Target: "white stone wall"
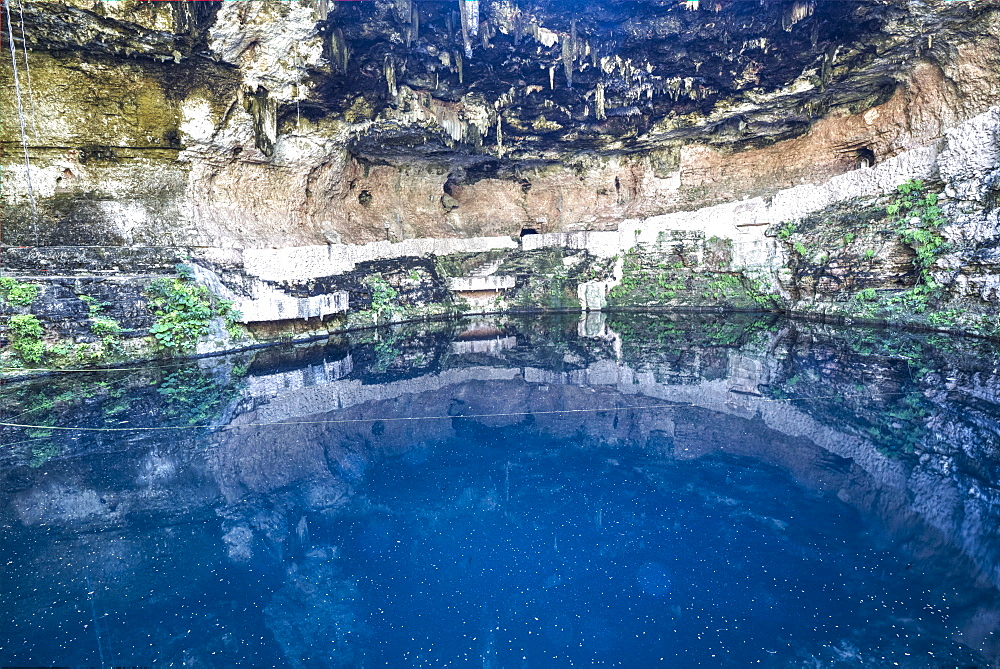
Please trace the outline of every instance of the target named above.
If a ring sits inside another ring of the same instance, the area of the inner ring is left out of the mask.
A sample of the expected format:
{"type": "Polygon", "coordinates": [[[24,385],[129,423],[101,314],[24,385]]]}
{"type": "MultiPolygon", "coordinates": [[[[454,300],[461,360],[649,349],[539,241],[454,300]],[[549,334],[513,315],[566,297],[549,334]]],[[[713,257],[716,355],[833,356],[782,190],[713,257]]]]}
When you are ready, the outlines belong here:
{"type": "Polygon", "coordinates": [[[347,313],[349,298],[347,291],[338,291],[302,298],[293,296],[261,280],[250,280],[244,288],[249,292],[250,296],[238,295],[226,286],[215,272],[202,266],[191,263],[196,279],[207,287],[215,294],[234,303],[234,308],[241,313],[240,322],[244,323],[296,319],[317,318],[332,314],[347,313]]]}
{"type": "Polygon", "coordinates": [[[396,243],[386,241],[359,245],[337,244],[271,249],[244,249],[244,269],[248,274],[267,280],[300,280],[348,273],[354,270],[358,263],[409,256],[444,255],[463,252],[479,252],[501,249],[517,248],[519,244],[509,237],[475,237],[471,238],[430,238],[412,239],[396,243]]]}
{"type": "Polygon", "coordinates": [[[510,289],[515,287],[515,277],[507,275],[500,276],[496,275],[489,275],[485,276],[452,277],[447,280],[449,289],[456,292],[484,291],[510,289]]]}

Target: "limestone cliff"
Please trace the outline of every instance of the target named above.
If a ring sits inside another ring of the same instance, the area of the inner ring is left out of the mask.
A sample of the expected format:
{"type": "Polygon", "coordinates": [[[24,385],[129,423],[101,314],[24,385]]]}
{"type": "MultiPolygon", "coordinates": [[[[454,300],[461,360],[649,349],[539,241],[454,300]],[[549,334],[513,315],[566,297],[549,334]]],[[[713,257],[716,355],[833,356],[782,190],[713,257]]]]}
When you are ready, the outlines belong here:
{"type": "MultiPolygon", "coordinates": [[[[141,313],[148,276],[171,274],[178,259],[198,265],[197,278],[236,303],[259,339],[277,334],[270,322],[325,318],[324,331],[376,320],[472,309],[703,306],[782,309],[995,332],[997,201],[1000,63],[1000,3],[932,1],[653,2],[582,5],[571,13],[551,0],[481,2],[474,17],[459,3],[387,2],[109,2],[39,0],[11,6],[19,93],[9,55],[0,66],[7,103],[0,108],[4,271],[44,288],[35,307],[4,304],[5,313],[33,310],[49,322],[53,338],[87,313],[84,280],[113,273],[137,296],[124,311],[141,313]],[[915,179],[925,182],[920,193],[939,195],[940,238],[932,258],[892,211],[897,185],[915,179]],[[381,310],[369,274],[384,281],[398,310],[381,310]]],[[[141,337],[150,318],[129,323],[141,337]]]]}

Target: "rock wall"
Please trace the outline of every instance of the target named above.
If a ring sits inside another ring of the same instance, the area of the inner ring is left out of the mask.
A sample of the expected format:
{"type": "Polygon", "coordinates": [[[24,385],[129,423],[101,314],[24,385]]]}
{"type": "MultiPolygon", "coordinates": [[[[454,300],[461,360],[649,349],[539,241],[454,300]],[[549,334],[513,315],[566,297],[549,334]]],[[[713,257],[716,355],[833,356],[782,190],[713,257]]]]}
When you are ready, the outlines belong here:
{"type": "MultiPolygon", "coordinates": [[[[742,3],[701,13],[656,8],[646,30],[611,7],[602,21],[622,22],[606,36],[588,13],[570,27],[545,3],[517,18],[498,2],[486,22],[483,45],[444,47],[459,38],[448,12],[423,16],[423,31],[393,5],[375,2],[369,15],[313,3],[205,3],[196,9],[128,3],[108,7],[76,0],[26,5],[19,79],[31,180],[30,198],[16,104],[0,108],[2,271],[45,287],[58,277],[135,276],[137,296],[152,276],[171,275],[176,262],[191,262],[217,293],[234,300],[249,323],[285,323],[253,331],[257,339],[331,331],[373,322],[454,312],[522,308],[724,307],[772,309],[953,328],[993,335],[997,324],[985,321],[1000,283],[991,251],[997,230],[997,93],[1000,87],[997,3],[870,7],[824,2],[802,21],[766,12],[756,28],[742,21],[742,3]],[[929,285],[913,262],[919,252],[901,237],[886,211],[897,185],[918,178],[942,198],[948,247],[933,260],[934,293],[915,306],[899,307],[900,295],[929,285]],[[387,282],[399,304],[374,310],[365,272],[387,282]],[[718,60],[739,63],[744,74],[732,79],[723,64],[675,81],[663,74],[718,60]],[[565,89],[532,83],[551,57],[567,78],[565,89]],[[528,79],[492,89],[498,58],[528,79]],[[854,12],[857,33],[837,32],[845,17],[836,12],[854,12]],[[894,301],[861,299],[868,288],[894,301]]],[[[13,91],[13,69],[4,61],[0,78],[13,91]]],[[[139,336],[149,324],[126,324],[139,336]]]]}

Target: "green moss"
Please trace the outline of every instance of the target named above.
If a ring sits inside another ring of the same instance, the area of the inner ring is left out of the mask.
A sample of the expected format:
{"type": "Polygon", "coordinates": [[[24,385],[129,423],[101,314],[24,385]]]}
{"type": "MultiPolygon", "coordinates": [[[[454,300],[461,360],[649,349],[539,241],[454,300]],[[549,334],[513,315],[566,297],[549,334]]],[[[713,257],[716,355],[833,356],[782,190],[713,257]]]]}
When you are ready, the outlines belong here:
{"type": "Polygon", "coordinates": [[[0,277],[0,298],[17,307],[22,307],[30,305],[37,297],[39,291],[38,286],[18,281],[10,277],[0,277]]]}
{"type": "Polygon", "coordinates": [[[37,317],[32,314],[20,314],[10,317],[9,324],[11,335],[11,345],[25,363],[37,364],[41,362],[45,353],[45,345],[41,340],[43,329],[37,317]]]}
{"type": "Polygon", "coordinates": [[[856,297],[859,300],[865,302],[873,302],[877,300],[878,296],[874,288],[866,288],[858,293],[856,297]]]}
{"type": "Polygon", "coordinates": [[[362,96],[358,96],[352,102],[348,108],[344,112],[344,120],[350,123],[355,123],[370,119],[374,112],[374,108],[371,102],[370,102],[362,96]]]}
{"type": "Polygon", "coordinates": [[[777,298],[770,294],[764,283],[757,278],[747,275],[747,270],[723,271],[689,270],[681,263],[671,261],[670,254],[637,248],[627,252],[622,261],[622,280],[607,294],[608,304],[613,307],[670,306],[689,304],[697,306],[712,304],[740,309],[773,308],[777,305],[777,298]]]}

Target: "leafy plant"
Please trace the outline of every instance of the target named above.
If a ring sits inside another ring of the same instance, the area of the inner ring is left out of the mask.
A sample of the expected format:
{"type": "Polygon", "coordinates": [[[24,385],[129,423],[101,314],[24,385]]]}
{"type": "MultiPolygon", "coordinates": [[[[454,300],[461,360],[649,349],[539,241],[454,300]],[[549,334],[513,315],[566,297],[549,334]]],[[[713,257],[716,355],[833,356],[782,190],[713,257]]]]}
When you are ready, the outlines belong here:
{"type": "Polygon", "coordinates": [[[371,295],[371,308],[379,317],[384,314],[391,315],[399,311],[401,308],[398,302],[398,291],[387,282],[382,276],[376,275],[367,276],[362,283],[369,288],[371,295]]]}
{"type": "Polygon", "coordinates": [[[124,331],[120,324],[115,320],[107,317],[97,317],[92,319],[91,324],[91,332],[101,338],[101,345],[102,353],[107,354],[121,353],[121,340],[120,335],[124,331]]]}
{"type": "Polygon", "coordinates": [[[893,217],[893,226],[903,242],[913,248],[917,255],[914,264],[924,282],[931,283],[930,268],[939,256],[947,250],[948,244],[944,238],[937,230],[947,222],[938,204],[939,198],[936,193],[928,192],[925,184],[920,180],[910,180],[897,186],[897,194],[893,202],[886,207],[886,212],[893,217]]]}
{"type": "Polygon", "coordinates": [[[785,222],[779,229],[776,236],[780,240],[788,240],[795,231],[796,227],[795,223],[789,222],[785,222]]]}
{"type": "Polygon", "coordinates": [[[867,288],[857,293],[857,299],[861,301],[870,302],[877,300],[877,294],[874,288],[867,288]]]}
{"type": "Polygon", "coordinates": [[[240,315],[233,309],[232,302],[212,295],[207,288],[192,281],[190,271],[175,279],[160,278],[153,281],[146,291],[150,297],[149,307],[158,318],[150,330],[159,348],[175,352],[191,350],[200,338],[208,333],[213,319],[220,317],[225,319],[227,326],[234,326],[240,315]]]}
{"type": "Polygon", "coordinates": [[[119,323],[113,319],[102,317],[97,317],[92,320],[91,326],[91,330],[95,335],[104,337],[105,336],[116,335],[120,334],[123,330],[119,323]]]}
{"type": "Polygon", "coordinates": [[[28,463],[30,467],[35,468],[41,467],[49,460],[60,455],[63,449],[61,445],[48,440],[43,440],[31,448],[31,456],[28,463]]]}
{"type": "Polygon", "coordinates": [[[40,363],[46,350],[44,344],[41,340],[43,329],[37,317],[32,314],[20,314],[12,316],[9,320],[9,324],[12,336],[11,344],[23,361],[30,363],[40,363]]]}
{"type": "Polygon", "coordinates": [[[10,277],[0,277],[0,296],[5,300],[12,305],[21,307],[30,305],[37,297],[39,289],[38,286],[18,281],[10,277]]]}
{"type": "Polygon", "coordinates": [[[878,297],[876,292],[874,288],[866,288],[858,293],[857,298],[859,300],[869,302],[875,301],[878,297]]]}
{"type": "Polygon", "coordinates": [[[93,318],[99,315],[107,304],[100,302],[94,297],[87,295],[79,295],[80,299],[88,306],[89,317],[93,318]]]}

